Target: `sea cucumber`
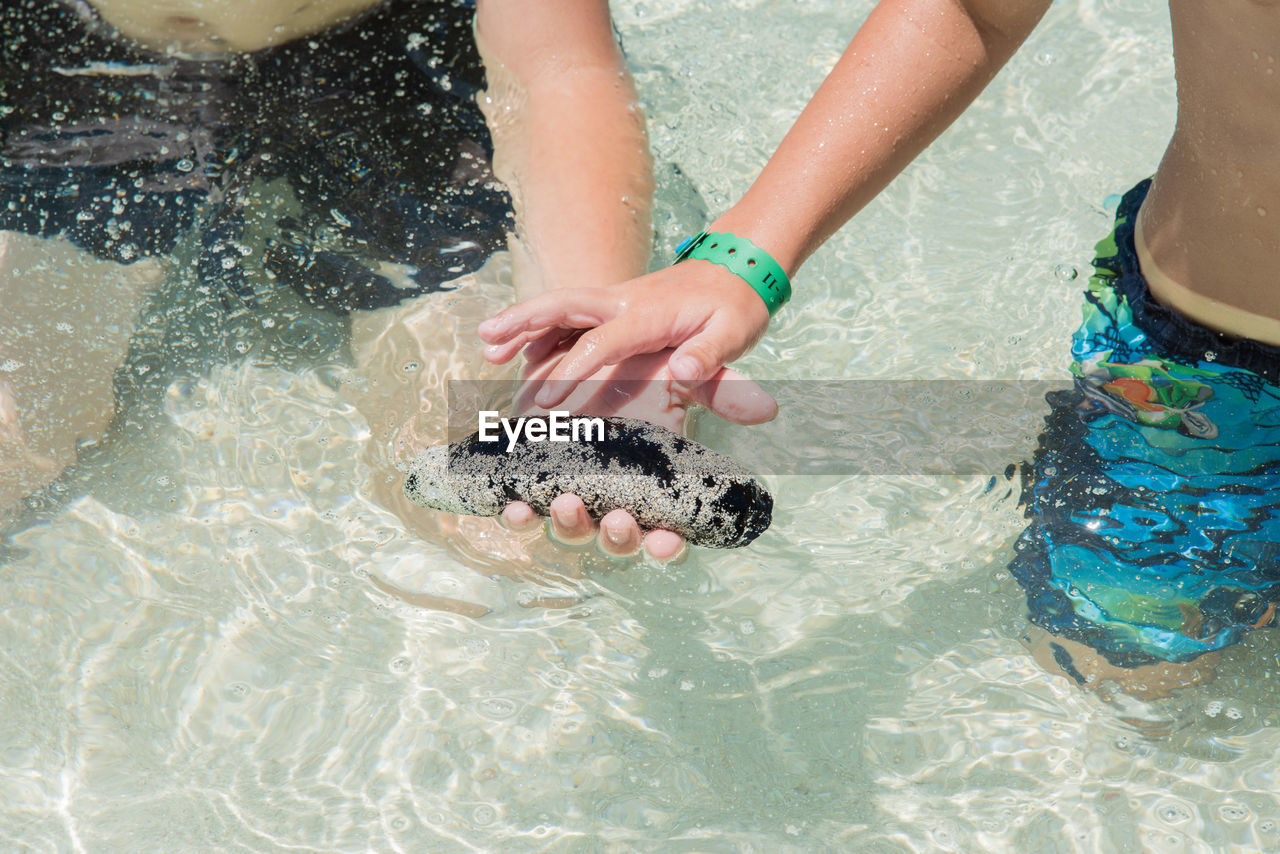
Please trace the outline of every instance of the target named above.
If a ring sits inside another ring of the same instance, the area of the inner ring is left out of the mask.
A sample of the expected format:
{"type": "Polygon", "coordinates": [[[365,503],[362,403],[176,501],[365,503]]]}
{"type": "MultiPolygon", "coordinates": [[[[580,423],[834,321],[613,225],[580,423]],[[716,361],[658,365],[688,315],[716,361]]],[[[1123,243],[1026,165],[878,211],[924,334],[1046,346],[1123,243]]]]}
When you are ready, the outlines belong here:
{"type": "Polygon", "coordinates": [[[478,432],[459,442],[424,449],[411,465],[404,484],[405,495],[417,504],[454,513],[484,516],[498,515],[511,501],[525,501],[544,516],[552,500],[564,493],[579,495],[592,517],[599,518],[617,507],[628,511],[643,528],[662,528],[676,532],[692,544],[716,548],[733,548],[747,545],[770,526],[773,498],[745,469],[732,460],[674,432],[635,418],[602,418],[605,426],[603,441],[527,441],[522,437],[509,452],[507,440],[481,441],[478,432]]]}

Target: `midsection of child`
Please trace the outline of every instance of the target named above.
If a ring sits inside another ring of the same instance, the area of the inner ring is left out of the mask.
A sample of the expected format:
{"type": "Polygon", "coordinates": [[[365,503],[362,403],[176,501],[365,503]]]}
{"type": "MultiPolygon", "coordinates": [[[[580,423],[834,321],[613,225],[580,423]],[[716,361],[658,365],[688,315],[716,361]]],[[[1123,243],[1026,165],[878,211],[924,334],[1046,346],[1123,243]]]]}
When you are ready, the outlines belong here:
{"type": "Polygon", "coordinates": [[[91,0],[90,5],[99,16],[123,35],[150,49],[194,54],[256,51],[324,30],[376,5],[381,0],[91,0]]]}
{"type": "Polygon", "coordinates": [[[1280,253],[1280,163],[1273,154],[1280,133],[1280,5],[1259,0],[1229,0],[1209,5],[1190,0],[1171,0],[1171,8],[1178,91],[1178,122],[1138,221],[1138,255],[1155,298],[1201,324],[1227,334],[1280,344],[1280,306],[1274,272],[1280,253]]]}

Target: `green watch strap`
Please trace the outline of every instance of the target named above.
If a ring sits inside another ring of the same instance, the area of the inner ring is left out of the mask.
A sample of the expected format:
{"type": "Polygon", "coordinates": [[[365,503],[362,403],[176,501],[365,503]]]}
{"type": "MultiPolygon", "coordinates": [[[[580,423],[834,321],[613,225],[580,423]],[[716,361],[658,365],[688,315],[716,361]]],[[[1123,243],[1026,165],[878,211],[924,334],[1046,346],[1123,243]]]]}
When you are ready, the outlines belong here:
{"type": "Polygon", "coordinates": [[[782,267],[766,252],[753,244],[750,240],[729,233],[704,231],[694,237],[688,238],[679,245],[674,264],[689,258],[697,258],[724,266],[747,283],[764,301],[771,317],[791,298],[791,288],[789,279],[782,267]]]}

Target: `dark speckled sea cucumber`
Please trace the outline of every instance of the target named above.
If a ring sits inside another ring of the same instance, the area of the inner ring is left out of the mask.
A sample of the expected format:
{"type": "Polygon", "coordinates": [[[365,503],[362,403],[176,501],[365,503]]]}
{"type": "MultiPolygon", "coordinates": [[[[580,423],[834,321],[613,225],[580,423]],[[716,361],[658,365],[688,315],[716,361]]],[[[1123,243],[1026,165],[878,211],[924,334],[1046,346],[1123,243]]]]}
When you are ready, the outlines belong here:
{"type": "Polygon", "coordinates": [[[717,548],[733,548],[747,545],[771,525],[772,497],[748,472],[732,460],[674,432],[638,419],[606,417],[603,441],[527,441],[522,436],[509,451],[505,435],[497,441],[480,441],[478,432],[455,444],[424,449],[411,466],[404,483],[405,494],[417,504],[458,514],[496,516],[510,501],[523,500],[544,516],[552,500],[562,493],[577,494],[595,519],[618,507],[629,511],[643,528],[664,528],[680,534],[691,544],[717,548]]]}

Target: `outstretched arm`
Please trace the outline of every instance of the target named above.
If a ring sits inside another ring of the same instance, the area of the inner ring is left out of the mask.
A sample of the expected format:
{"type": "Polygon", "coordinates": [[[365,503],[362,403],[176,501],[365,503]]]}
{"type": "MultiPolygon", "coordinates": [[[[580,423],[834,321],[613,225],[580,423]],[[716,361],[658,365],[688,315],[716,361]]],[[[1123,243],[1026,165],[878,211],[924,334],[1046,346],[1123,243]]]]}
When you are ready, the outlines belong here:
{"type": "Polygon", "coordinates": [[[518,0],[481,0],[477,12],[477,41],[486,66],[488,90],[481,104],[494,138],[496,175],[510,188],[517,215],[516,283],[523,297],[553,289],[611,285],[645,273],[651,240],[650,213],[653,184],[647,137],[634,86],[616,45],[606,0],[557,0],[553,3],[518,0]]]}
{"type": "MultiPolygon", "coordinates": [[[[771,254],[790,276],[819,245],[879,192],[969,105],[1012,55],[1045,12],[1051,0],[884,0],[875,8],[748,192],[708,228],[744,236],[771,254]]],[[[489,360],[508,361],[528,342],[569,329],[588,329],[550,375],[537,400],[548,407],[564,399],[583,378],[630,355],[673,349],[667,369],[679,381],[696,385],[751,348],[767,328],[768,316],[762,300],[745,283],[724,268],[703,260],[690,261],[613,287],[584,288],[539,296],[498,314],[479,327],[489,360]]]]}
{"type": "MultiPolygon", "coordinates": [[[[652,174],[644,123],[634,87],[614,38],[606,0],[561,0],[555,3],[529,3],[524,0],[481,0],[477,9],[476,34],[489,85],[481,103],[495,144],[494,171],[511,192],[519,235],[511,243],[516,291],[522,298],[556,289],[615,284],[645,273],[649,253],[652,174]]],[[[579,498],[561,495],[551,507],[552,528],[563,542],[583,541],[595,535],[595,526],[579,498]]],[[[628,552],[639,546],[641,531],[627,514],[614,514],[600,542],[606,550],[628,552]]],[[[520,528],[536,523],[532,507],[517,501],[502,514],[508,525],[520,528]]],[[[528,373],[544,373],[555,366],[555,346],[530,354],[528,373]]],[[[682,545],[673,533],[661,556],[676,552],[682,545]]]]}
{"type": "MultiPolygon", "coordinates": [[[[644,124],[633,85],[615,40],[606,0],[558,0],[554,3],[530,3],[525,0],[481,0],[477,17],[477,37],[490,85],[483,106],[495,142],[495,173],[509,186],[517,216],[518,239],[512,245],[517,289],[522,296],[619,283],[645,273],[651,243],[650,210],[653,185],[644,124]]],[[[661,353],[616,361],[611,368],[591,373],[595,389],[557,403],[578,412],[630,415],[680,430],[687,404],[695,400],[732,419],[749,423],[773,417],[773,402],[750,383],[704,384],[688,392],[672,392],[658,377],[665,372],[665,356],[661,353]],[[619,379],[640,393],[612,394],[619,379]]],[[[618,509],[601,520],[599,543],[607,552],[628,553],[643,545],[658,558],[671,556],[682,548],[682,540],[672,532],[654,531],[644,535],[629,514],[618,509]]],[[[552,530],[563,540],[574,541],[596,536],[596,526],[579,499],[562,495],[551,507],[552,530]]],[[[526,377],[539,378],[554,370],[575,340],[570,336],[548,336],[527,353],[526,377]]],[[[534,522],[530,507],[516,502],[503,514],[509,524],[519,527],[534,522]]]]}

